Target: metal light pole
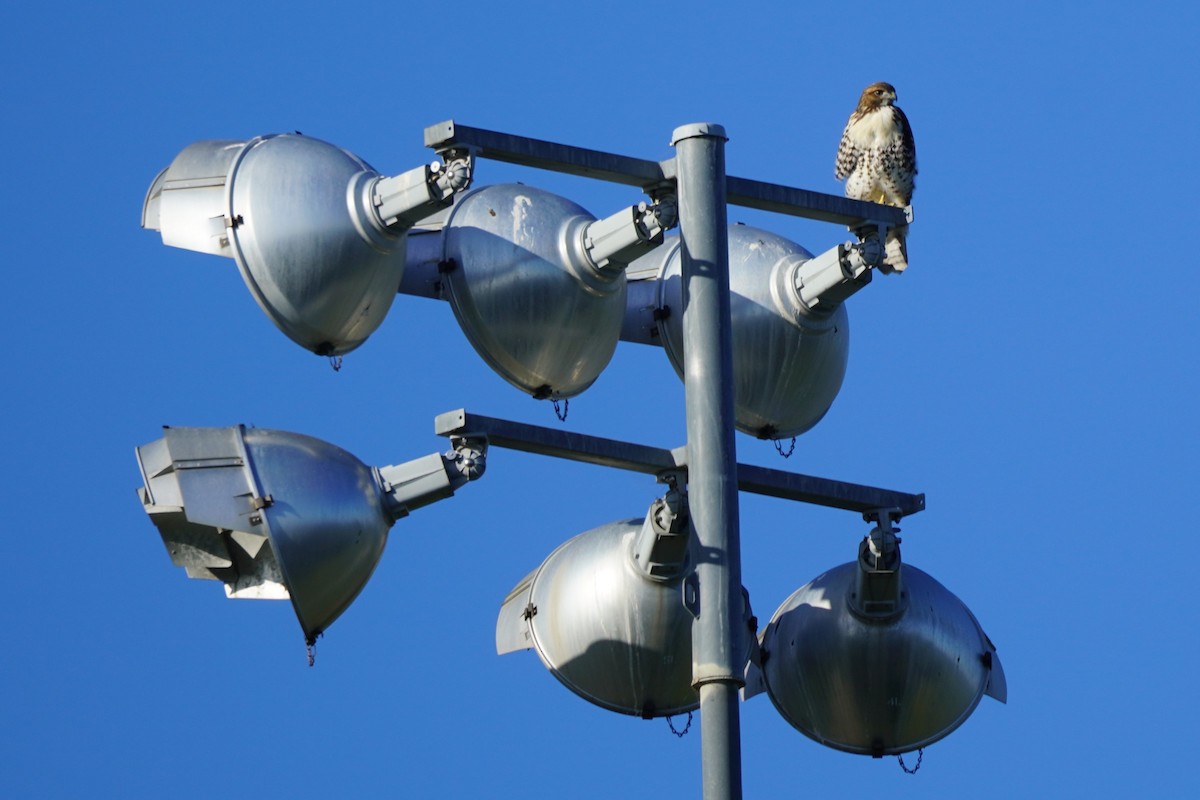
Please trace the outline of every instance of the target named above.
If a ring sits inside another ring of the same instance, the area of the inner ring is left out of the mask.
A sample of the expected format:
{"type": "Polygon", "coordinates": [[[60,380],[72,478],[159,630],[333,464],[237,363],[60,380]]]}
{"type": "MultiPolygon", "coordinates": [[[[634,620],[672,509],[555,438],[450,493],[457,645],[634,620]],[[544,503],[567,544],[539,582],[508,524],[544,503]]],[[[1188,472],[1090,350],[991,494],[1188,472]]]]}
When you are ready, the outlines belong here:
{"type": "Polygon", "coordinates": [[[743,664],[741,577],[734,409],[724,146],[725,129],[715,124],[692,124],[677,128],[671,140],[677,151],[676,160],[684,303],[683,314],[689,507],[694,534],[703,554],[696,568],[699,613],[693,639],[693,680],[700,693],[701,717],[703,796],[706,800],[733,800],[741,796],[740,723],[738,706],[743,664]]]}

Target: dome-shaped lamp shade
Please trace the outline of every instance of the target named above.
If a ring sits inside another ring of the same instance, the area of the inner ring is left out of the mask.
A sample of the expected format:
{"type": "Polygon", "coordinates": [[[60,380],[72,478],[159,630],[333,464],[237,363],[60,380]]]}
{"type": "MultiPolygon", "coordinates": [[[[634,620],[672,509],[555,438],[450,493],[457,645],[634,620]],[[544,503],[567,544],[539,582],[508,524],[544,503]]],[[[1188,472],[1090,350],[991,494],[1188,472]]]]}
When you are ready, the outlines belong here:
{"type": "Polygon", "coordinates": [[[800,589],[779,608],[761,636],[762,676],[772,701],[788,722],[814,740],[839,750],[876,756],[899,754],[927,746],[952,732],[971,714],[985,693],[1005,702],[1007,689],[994,647],[964,604],[929,575],[907,564],[900,567],[903,587],[898,612],[885,617],[868,617],[854,610],[858,564],[851,562],[828,571],[800,589]]]}
{"type": "Polygon", "coordinates": [[[458,197],[444,231],[444,287],[458,322],[473,347],[502,378],[536,398],[569,398],[589,388],[608,364],[615,350],[624,316],[626,283],[623,271],[604,275],[583,261],[583,230],[596,218],[572,202],[526,185],[499,185],[480,188],[458,197]]]}
{"type": "MultiPolygon", "coordinates": [[[[784,438],[810,430],[829,410],[840,389],[845,374],[849,349],[849,325],[844,303],[822,312],[799,313],[784,295],[783,278],[796,263],[812,257],[803,247],[773,234],[746,225],[729,226],[729,252],[735,417],[738,430],[762,438],[784,438]]],[[[644,258],[660,260],[659,307],[667,312],[659,327],[664,347],[677,374],[684,376],[683,332],[684,289],[679,241],[677,237],[644,258]]]]}
{"type": "Polygon", "coordinates": [[[503,604],[497,628],[498,651],[504,653],[532,647],[550,672],[577,695],[606,709],[647,718],[681,713],[698,708],[699,697],[692,685],[692,616],[682,603],[682,573],[667,579],[652,578],[639,567],[633,548],[643,524],[642,518],[604,525],[565,542],[515,588],[503,604]]]}
{"type": "Polygon", "coordinates": [[[398,291],[405,261],[405,236],[384,231],[363,208],[365,191],[378,174],[362,160],[328,143],[296,134],[252,139],[235,164],[229,187],[234,252],[245,282],[268,317],[293,340],[319,355],[338,355],[354,350],[382,323],[398,291]]]}
{"type": "Polygon", "coordinates": [[[282,134],[242,141],[202,141],[185,148],[151,186],[143,211],[143,227],[159,229],[166,244],[235,258],[247,287],[270,320],[292,340],[319,355],[339,355],[358,347],[383,321],[400,286],[405,260],[404,233],[385,228],[371,211],[369,192],[379,175],[361,159],[327,142],[295,134],[282,134]]]}
{"type": "Polygon", "coordinates": [[[382,553],[393,518],[386,512],[374,470],[337,446],[300,434],[238,426],[229,428],[167,428],[163,438],[137,449],[145,486],[140,491],[144,507],[155,524],[174,562],[186,569],[189,577],[222,580],[229,598],[290,599],[307,640],[311,642],[347,608],[368,580],[382,553]]]}

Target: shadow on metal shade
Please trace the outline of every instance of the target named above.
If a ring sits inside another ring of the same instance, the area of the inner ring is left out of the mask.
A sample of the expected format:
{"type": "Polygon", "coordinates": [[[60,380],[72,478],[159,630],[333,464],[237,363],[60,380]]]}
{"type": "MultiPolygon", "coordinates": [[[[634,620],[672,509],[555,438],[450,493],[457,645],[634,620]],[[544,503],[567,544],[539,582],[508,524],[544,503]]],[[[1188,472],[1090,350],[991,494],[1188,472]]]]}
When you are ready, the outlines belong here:
{"type": "Polygon", "coordinates": [[[626,282],[623,270],[611,275],[598,274],[583,256],[583,231],[596,218],[572,202],[531,186],[515,185],[485,186],[458,197],[444,228],[444,288],[462,330],[479,355],[505,380],[535,398],[571,398],[588,388],[608,365],[620,335],[625,309],[626,282]]]}
{"type": "Polygon", "coordinates": [[[602,526],[565,542],[513,590],[503,605],[497,625],[497,649],[501,654],[531,647],[554,676],[576,694],[597,705],[616,712],[650,718],[682,713],[698,708],[700,698],[692,685],[692,615],[683,604],[682,587],[684,574],[665,580],[651,578],[638,568],[631,549],[644,520],[632,519],[602,526]]]}
{"type": "MultiPolygon", "coordinates": [[[[735,418],[737,430],[761,438],[783,438],[801,434],[816,425],[827,413],[840,390],[848,362],[850,328],[844,303],[825,311],[798,313],[799,305],[786,295],[794,290],[785,284],[796,265],[812,258],[812,254],[794,242],[751,226],[733,225],[728,228],[735,418]]],[[[669,310],[659,325],[663,346],[676,373],[684,377],[682,253],[678,236],[673,236],[657,250],[638,260],[634,266],[643,270],[651,263],[659,264],[659,308],[669,310]]]]}

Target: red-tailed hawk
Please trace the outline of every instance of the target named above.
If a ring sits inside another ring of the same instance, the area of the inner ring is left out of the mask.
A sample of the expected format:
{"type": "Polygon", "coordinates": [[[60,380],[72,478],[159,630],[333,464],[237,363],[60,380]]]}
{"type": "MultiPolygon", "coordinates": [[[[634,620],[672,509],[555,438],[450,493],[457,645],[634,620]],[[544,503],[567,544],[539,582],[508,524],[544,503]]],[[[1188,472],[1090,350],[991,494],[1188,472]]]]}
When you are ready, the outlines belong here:
{"type": "MultiPolygon", "coordinates": [[[[903,207],[910,205],[917,172],[916,150],[911,128],[903,111],[895,104],[896,92],[893,86],[884,82],[876,82],[865,89],[843,132],[836,159],[835,173],[837,180],[846,180],[845,195],[852,198],[903,207]]],[[[890,270],[903,271],[908,266],[905,240],[907,225],[888,231],[885,264],[890,270]]]]}

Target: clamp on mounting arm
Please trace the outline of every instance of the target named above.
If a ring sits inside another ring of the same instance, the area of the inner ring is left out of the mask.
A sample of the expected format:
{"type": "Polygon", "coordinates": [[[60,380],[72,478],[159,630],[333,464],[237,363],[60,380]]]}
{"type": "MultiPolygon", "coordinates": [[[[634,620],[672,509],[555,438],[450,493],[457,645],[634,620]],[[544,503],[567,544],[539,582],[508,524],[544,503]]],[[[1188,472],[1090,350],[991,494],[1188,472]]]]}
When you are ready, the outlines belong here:
{"type": "Polygon", "coordinates": [[[905,608],[901,576],[900,538],[896,534],[901,530],[893,525],[901,516],[900,509],[886,508],[864,512],[865,521],[872,521],[876,524],[858,546],[858,570],[855,591],[851,598],[851,608],[857,615],[870,619],[889,619],[902,614],[905,608]]]}
{"type": "Polygon", "coordinates": [[[675,480],[669,480],[666,494],[651,504],[641,529],[636,536],[633,545],[633,556],[638,567],[649,577],[657,579],[672,579],[682,573],[688,565],[689,521],[686,491],[679,488],[675,480]]]}
{"type": "Polygon", "coordinates": [[[377,477],[384,499],[386,509],[394,521],[408,515],[413,510],[451,496],[461,486],[482,476],[486,467],[487,438],[473,437],[451,437],[452,449],[444,454],[435,453],[398,465],[385,466],[377,469],[377,477]]]}
{"type": "Polygon", "coordinates": [[[407,229],[449,204],[453,196],[469,187],[473,174],[473,154],[468,150],[451,150],[443,154],[444,162],[435,161],[396,176],[378,179],[370,189],[371,203],[379,223],[387,228],[407,229]]]}
{"type": "Polygon", "coordinates": [[[872,237],[859,243],[845,242],[807,260],[788,260],[777,265],[775,275],[776,285],[775,294],[785,305],[786,310],[795,320],[815,314],[825,315],[872,281],[870,269],[882,263],[884,252],[880,239],[872,237]]]}
{"type": "MultiPolygon", "coordinates": [[[[792,273],[789,279],[800,314],[833,308],[867,285],[872,278],[870,270],[885,266],[887,236],[891,226],[883,222],[869,221],[851,229],[859,241],[847,241],[813,258],[792,267],[792,273]]],[[[907,221],[912,222],[912,206],[905,208],[907,221]]]]}
{"type": "Polygon", "coordinates": [[[635,259],[662,243],[664,232],[677,224],[677,204],[674,195],[664,195],[648,203],[644,201],[620,211],[604,219],[592,222],[584,229],[582,243],[584,255],[595,269],[602,272],[619,272],[635,259]]]}

